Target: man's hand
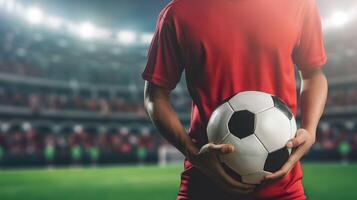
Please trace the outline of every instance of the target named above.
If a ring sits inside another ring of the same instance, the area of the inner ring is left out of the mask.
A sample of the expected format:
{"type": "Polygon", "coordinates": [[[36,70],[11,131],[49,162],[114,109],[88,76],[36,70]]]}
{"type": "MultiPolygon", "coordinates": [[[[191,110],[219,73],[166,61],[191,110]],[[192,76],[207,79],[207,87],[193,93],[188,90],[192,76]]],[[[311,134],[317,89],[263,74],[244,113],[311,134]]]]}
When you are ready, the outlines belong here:
{"type": "Polygon", "coordinates": [[[218,156],[234,152],[234,148],[232,145],[226,144],[215,145],[215,144],[210,143],[203,146],[199,152],[192,154],[188,153],[187,157],[190,162],[203,173],[209,177],[215,182],[223,189],[229,192],[236,193],[248,193],[252,192],[256,186],[242,183],[235,180],[226,173],[219,160],[218,156]]]}
{"type": "Polygon", "coordinates": [[[286,176],[291,170],[295,165],[297,161],[299,161],[302,157],[302,156],[306,154],[314,143],[315,141],[315,135],[314,133],[310,133],[305,129],[299,129],[298,131],[297,129],[296,137],[288,142],[287,145],[288,148],[293,148],[293,152],[286,163],[283,166],[280,170],[272,174],[266,176],[264,181],[265,181],[269,182],[278,180],[286,176]]]}

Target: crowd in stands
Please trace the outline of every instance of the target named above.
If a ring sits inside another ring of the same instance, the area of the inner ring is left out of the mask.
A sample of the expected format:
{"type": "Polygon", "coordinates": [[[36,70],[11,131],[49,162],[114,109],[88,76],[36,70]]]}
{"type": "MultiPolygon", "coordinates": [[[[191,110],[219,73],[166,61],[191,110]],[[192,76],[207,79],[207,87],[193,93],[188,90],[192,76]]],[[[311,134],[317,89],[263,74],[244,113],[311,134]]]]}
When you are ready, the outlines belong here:
{"type": "Polygon", "coordinates": [[[134,129],[125,126],[112,129],[101,129],[96,127],[87,129],[87,130],[80,125],[76,125],[59,130],[54,130],[54,127],[48,126],[45,128],[32,128],[31,123],[24,123],[10,129],[3,124],[0,133],[0,164],[9,165],[15,165],[18,160],[27,157],[21,163],[21,165],[32,164],[73,164],[87,162],[91,163],[102,162],[152,162],[156,161],[156,154],[158,147],[162,142],[159,138],[159,134],[154,134],[153,130],[148,127],[139,127],[134,129]]]}
{"type": "MultiPolygon", "coordinates": [[[[109,116],[113,113],[123,112],[124,113],[135,113],[139,115],[146,115],[143,106],[143,91],[128,91],[117,94],[113,97],[110,97],[108,93],[101,96],[91,97],[88,93],[84,95],[82,94],[74,94],[69,90],[65,92],[61,92],[54,90],[50,92],[38,90],[31,93],[31,89],[26,86],[8,88],[0,85],[0,106],[11,106],[30,109],[33,112],[40,112],[44,110],[65,111],[90,111],[98,113],[105,116],[109,116]]],[[[189,112],[191,103],[190,98],[186,95],[182,95],[172,94],[172,102],[176,110],[180,112],[189,112]]]]}
{"type": "Polygon", "coordinates": [[[21,77],[28,77],[53,80],[66,82],[73,81],[84,83],[114,85],[127,85],[131,83],[137,83],[141,81],[139,75],[146,58],[147,46],[136,47],[120,46],[116,43],[112,43],[90,42],[59,33],[49,32],[39,29],[33,30],[27,28],[26,24],[23,26],[17,22],[13,22],[8,18],[0,13],[0,35],[3,35],[0,39],[0,73],[4,74],[17,75],[21,77]]]}
{"type": "MultiPolygon", "coordinates": [[[[13,108],[30,110],[33,114],[30,119],[36,122],[39,113],[43,111],[54,111],[58,113],[67,111],[92,112],[88,115],[105,116],[111,116],[118,113],[132,113],[138,116],[145,116],[142,89],[143,83],[140,74],[145,64],[147,47],[121,47],[115,44],[105,44],[75,39],[58,33],[50,33],[36,29],[30,29],[18,23],[12,23],[11,19],[5,18],[0,14],[0,47],[0,114],[1,120],[13,120],[1,113],[5,109],[13,108]],[[68,83],[87,84],[87,89],[68,86],[68,83]],[[38,80],[62,83],[57,85],[43,83],[39,84],[38,80]],[[104,86],[109,88],[99,91],[93,86],[104,86]],[[125,89],[123,90],[113,91],[117,86],[125,89]],[[15,77],[16,81],[10,80],[10,76],[15,77]]],[[[0,122],[0,166],[49,165],[91,163],[113,163],[156,162],[158,148],[165,142],[147,121],[137,126],[130,126],[130,123],[114,128],[102,128],[98,125],[92,125],[88,127],[81,125],[67,125],[59,128],[53,124],[39,127],[34,124],[21,122],[15,125],[0,122]]],[[[307,158],[311,155],[312,159],[339,159],[341,155],[345,157],[351,156],[357,161],[357,121],[347,122],[343,119],[356,120],[342,117],[342,120],[336,123],[332,121],[322,121],[318,129],[316,142],[307,158]]],[[[329,61],[325,69],[328,78],[342,78],[346,75],[357,74],[356,52],[357,46],[353,33],[341,42],[336,42],[328,35],[327,45],[329,61]]],[[[326,108],[346,108],[350,106],[357,106],[357,83],[330,87],[326,108]]],[[[171,95],[172,104],[177,112],[189,114],[192,101],[181,83],[178,89],[171,95]]],[[[58,123],[53,119],[47,119],[53,123],[58,123]]],[[[73,123],[81,124],[80,120],[73,123]]]]}
{"type": "MultiPolygon", "coordinates": [[[[140,116],[145,115],[142,99],[143,95],[141,90],[133,91],[128,91],[111,97],[108,95],[92,97],[87,95],[75,94],[68,92],[57,93],[57,91],[45,92],[41,91],[33,92],[29,92],[26,86],[8,89],[0,86],[0,106],[12,106],[16,107],[27,108],[34,112],[39,112],[44,110],[65,111],[90,111],[99,113],[100,115],[109,116],[114,113],[134,113],[140,116]]],[[[357,105],[357,85],[351,85],[347,87],[338,87],[330,89],[326,107],[329,108],[338,108],[357,105]]],[[[181,93],[179,94],[173,94],[171,99],[174,107],[179,113],[188,113],[190,110],[191,100],[187,93],[181,93]]]]}
{"type": "MultiPolygon", "coordinates": [[[[166,143],[150,125],[140,127],[134,126],[123,126],[109,129],[92,126],[86,128],[81,125],[66,126],[68,128],[56,128],[52,126],[33,128],[30,123],[26,122],[11,127],[7,124],[2,124],[0,134],[0,165],[9,166],[16,165],[19,159],[23,159],[20,165],[33,164],[52,165],[63,164],[100,163],[123,162],[127,163],[150,162],[157,162],[157,156],[158,148],[166,143]]],[[[338,159],[343,155],[352,155],[356,156],[357,150],[357,121],[343,122],[338,123],[322,121],[319,126],[315,145],[311,148],[311,154],[318,155],[319,152],[326,157],[325,159],[338,159]],[[331,152],[328,154],[323,152],[331,152]]]]}
{"type": "Polygon", "coordinates": [[[357,152],[357,127],[355,124],[356,122],[351,121],[340,123],[335,124],[333,123],[329,123],[325,121],[321,121],[317,133],[316,142],[313,148],[313,149],[318,150],[334,150],[339,149],[341,144],[344,145],[346,141],[351,151],[353,151],[357,152]]]}
{"type": "Polygon", "coordinates": [[[333,87],[329,89],[329,93],[327,101],[327,107],[340,107],[357,105],[357,85],[350,85],[348,86],[339,87],[333,88],[333,87]]]}

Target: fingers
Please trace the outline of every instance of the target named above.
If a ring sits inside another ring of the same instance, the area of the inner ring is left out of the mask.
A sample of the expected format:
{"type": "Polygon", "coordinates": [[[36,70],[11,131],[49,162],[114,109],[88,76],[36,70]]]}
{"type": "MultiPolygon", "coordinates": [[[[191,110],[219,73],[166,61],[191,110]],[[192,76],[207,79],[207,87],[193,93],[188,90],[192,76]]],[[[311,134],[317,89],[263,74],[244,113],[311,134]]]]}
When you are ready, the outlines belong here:
{"type": "Polygon", "coordinates": [[[286,148],[295,148],[301,145],[306,141],[307,137],[307,131],[303,129],[299,129],[297,132],[296,137],[288,141],[288,142],[286,146],[288,147],[286,148]]]}
{"type": "Polygon", "coordinates": [[[294,165],[295,165],[296,161],[293,163],[291,163],[293,162],[288,160],[282,167],[281,169],[276,172],[272,174],[270,174],[266,176],[265,175],[264,182],[270,182],[278,180],[284,178],[291,170],[294,165]]]}
{"type": "Polygon", "coordinates": [[[284,166],[292,168],[298,160],[300,160],[303,156],[308,150],[309,149],[309,145],[305,144],[306,145],[302,145],[295,149],[284,166]]]}
{"type": "Polygon", "coordinates": [[[300,160],[303,155],[304,155],[308,148],[306,145],[299,145],[293,152],[286,163],[284,164],[280,170],[272,174],[266,176],[264,180],[265,181],[274,181],[282,178],[286,176],[295,165],[298,160],[300,160]]]}
{"type": "Polygon", "coordinates": [[[285,169],[282,169],[272,174],[266,176],[264,180],[264,182],[272,182],[283,178],[287,175],[289,171],[285,169]]]}
{"type": "Polygon", "coordinates": [[[218,144],[218,145],[210,143],[209,145],[208,143],[208,149],[222,155],[232,153],[234,150],[234,146],[233,146],[229,144],[218,144]]]}
{"type": "Polygon", "coordinates": [[[299,150],[298,148],[290,157],[288,161],[284,164],[282,168],[276,172],[272,174],[267,175],[264,179],[264,182],[269,182],[278,180],[285,177],[295,165],[296,163],[302,156],[298,156],[301,154],[298,152],[299,150]]]}
{"type": "Polygon", "coordinates": [[[221,164],[219,160],[219,155],[230,153],[234,151],[234,146],[227,144],[218,144],[218,145],[210,143],[203,146],[195,159],[197,161],[195,166],[205,174],[209,176],[213,180],[227,192],[238,193],[248,193],[254,190],[256,186],[248,184],[241,183],[237,181],[227,174],[225,170],[221,164]]]}

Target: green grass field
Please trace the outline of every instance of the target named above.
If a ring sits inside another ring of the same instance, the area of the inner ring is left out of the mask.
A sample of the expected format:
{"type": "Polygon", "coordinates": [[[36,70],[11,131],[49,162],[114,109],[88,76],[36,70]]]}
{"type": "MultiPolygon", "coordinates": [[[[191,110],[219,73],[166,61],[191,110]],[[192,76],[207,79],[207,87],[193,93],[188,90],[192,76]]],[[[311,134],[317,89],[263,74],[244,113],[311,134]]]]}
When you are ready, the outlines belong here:
{"type": "MultiPolygon", "coordinates": [[[[0,171],[0,200],[110,200],[164,200],[175,199],[176,194],[179,182],[179,174],[182,169],[178,166],[174,166],[165,168],[161,168],[154,166],[148,166],[144,167],[118,167],[88,168],[56,169],[46,170],[42,169],[36,170],[12,170],[0,171]]],[[[342,166],[333,164],[329,165],[325,164],[304,164],[304,183],[308,199],[319,200],[357,200],[357,165],[342,166]]]]}

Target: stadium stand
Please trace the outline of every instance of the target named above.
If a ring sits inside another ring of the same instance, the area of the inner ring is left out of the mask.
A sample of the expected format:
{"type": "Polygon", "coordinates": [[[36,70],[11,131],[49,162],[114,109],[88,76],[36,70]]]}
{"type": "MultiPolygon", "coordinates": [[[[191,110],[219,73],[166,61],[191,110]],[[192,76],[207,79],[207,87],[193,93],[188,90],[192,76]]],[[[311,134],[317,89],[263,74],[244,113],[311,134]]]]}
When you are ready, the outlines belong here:
{"type": "MultiPolygon", "coordinates": [[[[0,167],[57,165],[158,162],[158,149],[165,144],[146,117],[142,102],[143,81],[139,78],[145,62],[148,43],[128,46],[116,44],[112,41],[99,41],[89,42],[65,33],[28,25],[24,22],[14,19],[6,13],[0,13],[0,35],[5,36],[0,38],[0,167]]],[[[356,55],[357,43],[352,34],[337,43],[334,34],[326,34],[329,62],[325,69],[329,80],[330,88],[325,115],[319,127],[317,141],[312,150],[304,159],[309,160],[335,161],[346,157],[351,160],[357,160],[357,121],[355,117],[357,112],[357,80],[356,55]]],[[[171,97],[172,102],[185,126],[188,126],[191,101],[185,85],[182,81],[177,87],[171,97]]]]}

